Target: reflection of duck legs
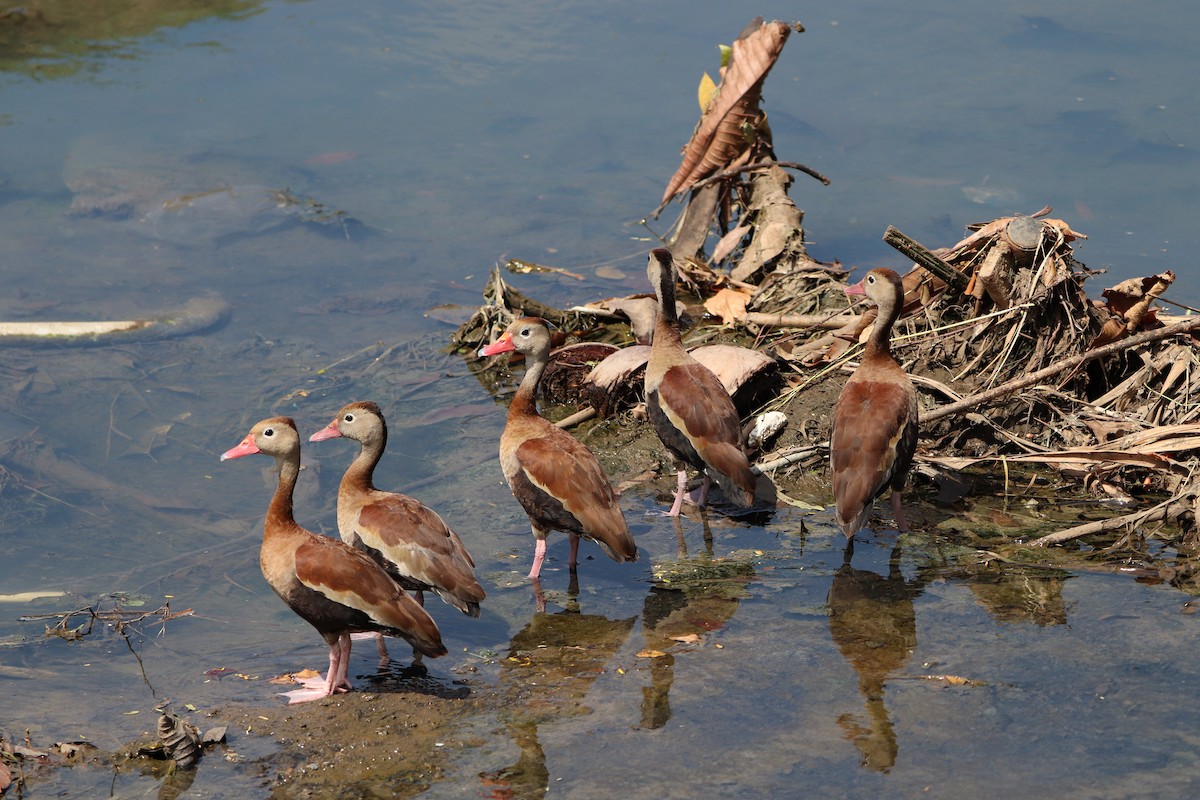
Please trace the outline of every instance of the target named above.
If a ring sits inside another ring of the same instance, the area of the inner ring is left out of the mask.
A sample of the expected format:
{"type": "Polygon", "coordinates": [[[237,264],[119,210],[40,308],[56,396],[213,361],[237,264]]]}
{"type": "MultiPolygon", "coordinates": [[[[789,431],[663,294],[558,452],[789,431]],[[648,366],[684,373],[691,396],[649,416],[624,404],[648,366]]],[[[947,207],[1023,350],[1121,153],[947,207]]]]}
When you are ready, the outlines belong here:
{"type": "Polygon", "coordinates": [[[713,556],[713,535],[706,516],[701,516],[705,547],[702,554],[690,558],[680,518],[674,517],[677,546],[677,562],[660,564],[661,571],[669,573],[670,578],[654,585],[645,599],[642,617],[644,647],[662,653],[649,660],[650,685],[643,687],[641,728],[652,729],[662,728],[671,719],[670,690],[673,684],[676,653],[672,652],[683,641],[696,641],[708,633],[722,628],[735,613],[742,597],[747,595],[746,585],[753,577],[753,567],[749,563],[730,560],[714,561],[713,556]]]}
{"type": "Polygon", "coordinates": [[[887,576],[851,566],[853,543],[853,538],[847,543],[843,564],[835,574],[829,593],[829,623],[831,636],[848,662],[853,666],[858,676],[859,689],[866,702],[866,724],[861,724],[852,713],[839,716],[838,723],[862,754],[862,766],[885,773],[894,766],[898,752],[895,732],[884,703],[884,688],[887,677],[901,667],[916,644],[915,610],[913,600],[920,592],[920,587],[907,584],[900,569],[900,548],[898,544],[891,549],[887,576]]]}
{"type": "MultiPolygon", "coordinates": [[[[578,597],[579,593],[579,581],[577,570],[571,568],[569,575],[569,580],[567,594],[567,600],[563,610],[575,612],[579,611],[578,597]]],[[[535,604],[536,613],[546,613],[546,601],[539,577],[530,578],[535,604]]]]}
{"type": "Polygon", "coordinates": [[[485,797],[506,800],[510,798],[539,798],[546,795],[550,782],[550,773],[539,737],[541,723],[591,713],[584,702],[592,685],[628,639],[636,618],[612,620],[600,615],[582,613],[578,603],[579,583],[573,573],[565,610],[550,614],[538,611],[511,640],[507,658],[502,660],[498,689],[500,700],[499,718],[520,752],[515,762],[498,769],[480,773],[485,797]]]}

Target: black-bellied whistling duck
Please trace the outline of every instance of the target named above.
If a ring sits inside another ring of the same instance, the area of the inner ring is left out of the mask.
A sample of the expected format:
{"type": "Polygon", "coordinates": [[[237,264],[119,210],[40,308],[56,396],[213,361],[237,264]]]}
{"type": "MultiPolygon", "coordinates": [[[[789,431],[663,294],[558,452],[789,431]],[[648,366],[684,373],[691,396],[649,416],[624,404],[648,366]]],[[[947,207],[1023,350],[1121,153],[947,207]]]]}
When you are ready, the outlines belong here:
{"type": "Polygon", "coordinates": [[[878,314],[859,365],[842,390],[835,407],[830,442],[831,469],[837,521],[850,540],[864,526],[874,500],[890,488],[892,509],[899,531],[909,530],[900,506],[900,493],[912,463],[917,438],[918,416],[917,394],[911,381],[890,352],[891,330],[902,309],[904,291],[900,277],[891,269],[879,268],[869,271],[859,283],[845,289],[846,295],[864,295],[878,306],[878,314]]]}
{"type": "Polygon", "coordinates": [[[673,517],[679,515],[686,492],[687,464],[700,471],[704,478],[698,505],[704,506],[711,481],[716,481],[729,501],[743,509],[754,504],[756,484],[761,479],[752,471],[744,449],[740,419],[730,396],[713,372],[696,361],[683,347],[676,307],[675,292],[676,274],[671,252],[660,247],[652,251],[648,260],[647,276],[656,293],[659,311],[644,381],[648,417],[659,438],[674,457],[684,463],[678,473],[674,503],[668,514],[673,517]]]}
{"type": "Polygon", "coordinates": [[[337,506],[338,530],[343,541],[371,555],[405,588],[416,592],[417,602],[423,605],[423,591],[435,591],[449,604],[471,617],[478,617],[485,593],[474,574],[474,561],[459,537],[437,513],[411,497],[377,489],[373,483],[373,475],[387,445],[387,426],[379,406],[373,402],[354,402],[343,407],[328,425],[310,437],[311,442],[343,437],[360,443],[360,451],[344,474],[339,487],[337,506]]]}
{"type": "Polygon", "coordinates": [[[566,532],[570,538],[570,569],[576,569],[580,536],[595,542],[616,562],[637,561],[638,551],[620,508],[614,490],[592,452],[566,432],[539,416],[536,405],[536,393],[541,376],[548,363],[552,338],[545,322],[539,318],[523,317],[515,320],[497,341],[480,349],[479,356],[492,356],[514,350],[526,356],[526,372],[510,405],[506,425],[500,440],[500,462],[508,484],[529,517],[536,542],[535,558],[528,577],[537,580],[546,552],[546,537],[551,529],[566,532]]]}
{"type": "Polygon", "coordinates": [[[351,646],[351,632],[376,632],[405,639],[417,653],[433,657],[447,654],[437,624],[372,558],[340,541],[314,534],[301,527],[293,517],[293,494],[300,467],[300,438],[293,421],[287,417],[274,417],[255,424],[241,443],[222,454],[221,461],[259,453],[274,456],[280,477],[266,515],[259,565],[269,585],[291,609],[317,629],[329,647],[329,673],[323,682],[289,694],[293,703],[333,694],[351,688],[347,676],[351,646]]]}

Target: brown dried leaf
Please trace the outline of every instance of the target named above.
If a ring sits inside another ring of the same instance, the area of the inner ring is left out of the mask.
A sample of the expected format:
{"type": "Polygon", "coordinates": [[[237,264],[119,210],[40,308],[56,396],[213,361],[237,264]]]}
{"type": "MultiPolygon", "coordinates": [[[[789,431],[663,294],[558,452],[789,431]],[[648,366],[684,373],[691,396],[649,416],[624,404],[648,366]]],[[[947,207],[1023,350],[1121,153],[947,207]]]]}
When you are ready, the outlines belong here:
{"type": "Polygon", "coordinates": [[[728,232],[718,241],[713,250],[711,260],[713,264],[718,264],[734,251],[743,238],[752,230],[751,226],[746,224],[741,224],[728,232]]]}
{"type": "Polygon", "coordinates": [[[269,679],[268,683],[277,684],[293,684],[300,683],[307,679],[321,677],[318,671],[310,669],[305,669],[294,673],[288,673],[269,679]]]}
{"type": "Polygon", "coordinates": [[[160,712],[157,729],[159,738],[166,756],[173,759],[180,768],[186,769],[192,767],[200,757],[200,738],[195,728],[183,720],[163,708],[160,712]]]}
{"type": "Polygon", "coordinates": [[[739,288],[725,287],[704,301],[704,307],[709,313],[720,317],[723,323],[728,324],[734,323],[745,315],[747,305],[752,297],[750,293],[739,288]]]}
{"type": "Polygon", "coordinates": [[[722,78],[716,97],[712,99],[684,153],[681,165],[669,182],[662,199],[663,203],[713,172],[726,167],[747,148],[743,124],[757,126],[759,94],[762,82],[777,59],[791,31],[790,25],[777,21],[765,24],[760,16],[754,20],[734,42],[732,59],[722,78]]]}
{"type": "Polygon", "coordinates": [[[660,658],[664,657],[668,654],[663,651],[654,649],[646,649],[637,653],[637,657],[642,658],[660,658]]]}
{"type": "Polygon", "coordinates": [[[731,396],[736,396],[739,390],[755,376],[776,366],[775,360],[758,351],[738,346],[722,344],[714,344],[700,347],[689,352],[695,359],[714,373],[731,396]]]}

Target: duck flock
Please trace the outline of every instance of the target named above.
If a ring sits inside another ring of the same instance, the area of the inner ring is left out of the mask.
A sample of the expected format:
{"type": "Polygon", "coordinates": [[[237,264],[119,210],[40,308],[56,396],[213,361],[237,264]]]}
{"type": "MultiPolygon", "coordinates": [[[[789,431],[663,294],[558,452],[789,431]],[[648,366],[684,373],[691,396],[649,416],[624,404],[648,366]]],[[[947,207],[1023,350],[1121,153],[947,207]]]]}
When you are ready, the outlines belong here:
{"type": "MultiPolygon", "coordinates": [[[[372,477],[388,443],[385,418],[377,403],[359,400],[341,408],[329,424],[309,437],[310,443],[339,438],[355,440],[361,448],[340,482],[337,503],[339,540],[309,532],[295,521],[292,498],[300,468],[301,435],[292,419],[281,415],[257,422],[239,444],[222,454],[221,461],[259,453],[275,458],[279,478],[265,517],[260,564],[268,584],[294,612],[314,627],[329,647],[329,671],[287,694],[292,702],[302,702],[349,690],[348,665],[354,633],[376,639],[381,657],[388,655],[382,636],[404,638],[418,658],[446,655],[437,624],[424,607],[424,594],[431,592],[467,616],[478,617],[486,594],[475,574],[475,563],[459,535],[434,511],[412,497],[376,488],[372,477]]],[[[573,436],[542,418],[535,407],[538,384],[550,358],[551,336],[546,322],[534,316],[515,319],[496,341],[478,350],[481,358],[515,351],[526,356],[526,372],[511,403],[499,447],[500,465],[513,495],[527,514],[536,545],[529,577],[537,585],[550,531],[567,533],[570,544],[569,569],[576,570],[580,539],[596,543],[615,562],[634,562],[640,555],[613,488],[593,453],[573,436]]],[[[658,300],[658,315],[644,386],[649,420],[661,441],[680,466],[670,515],[678,516],[685,501],[704,507],[713,482],[728,503],[740,509],[773,508],[776,494],[771,480],[751,465],[745,452],[741,422],[729,395],[715,375],[687,353],[682,343],[675,299],[676,270],[670,250],[656,249],[649,255],[647,275],[658,300]],[[697,495],[687,493],[688,467],[697,470],[703,478],[697,495]]],[[[899,499],[916,447],[917,399],[913,384],[890,353],[891,329],[901,310],[904,292],[897,273],[875,268],[845,293],[864,296],[879,308],[862,360],[836,402],[830,437],[830,465],[837,520],[849,541],[863,527],[875,499],[891,489],[891,507],[898,527],[907,530],[899,499]]]]}

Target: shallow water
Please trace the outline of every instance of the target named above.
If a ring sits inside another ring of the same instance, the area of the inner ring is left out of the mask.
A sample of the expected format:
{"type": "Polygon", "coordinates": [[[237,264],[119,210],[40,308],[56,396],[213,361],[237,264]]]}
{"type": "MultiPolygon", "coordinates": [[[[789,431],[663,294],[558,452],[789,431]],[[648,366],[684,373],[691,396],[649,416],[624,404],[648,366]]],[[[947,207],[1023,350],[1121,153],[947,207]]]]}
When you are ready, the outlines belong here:
{"type": "MultiPolygon", "coordinates": [[[[165,697],[200,709],[275,702],[267,676],[324,663],[321,641],[271,595],[257,570],[257,540],[271,480],[264,459],[217,463],[259,417],[286,412],[311,433],[348,399],[377,399],[387,412],[394,440],[378,479],[439,509],[470,544],[489,594],[483,619],[471,621],[433,605],[452,655],[430,664],[432,678],[452,686],[462,667],[491,661],[476,678],[502,687],[530,676],[479,653],[507,654],[540,634],[590,643],[589,658],[565,664],[545,704],[472,722],[476,747],[461,750],[428,796],[484,796],[482,778],[519,760],[556,796],[1011,796],[1121,797],[1194,795],[1196,742],[1185,699],[1199,687],[1187,597],[1169,586],[1072,571],[968,569],[930,534],[904,537],[892,563],[894,532],[867,537],[844,568],[839,537],[827,516],[783,508],[766,527],[710,520],[722,579],[665,584],[653,572],[677,557],[678,535],[649,489],[631,489],[622,499],[646,559],[630,567],[589,559],[571,598],[559,536],[545,578],[550,618],[536,616],[525,575],[533,542],[493,458],[504,413],[460,358],[443,352],[453,324],[426,312],[449,303],[475,308],[490,267],[508,256],[570,268],[585,277],[515,276],[519,289],[558,304],[640,291],[649,233],[636,222],[654,207],[696,117],[695,84],[749,18],[736,4],[704,3],[450,3],[431,10],[327,2],[230,4],[227,14],[184,18],[163,3],[120,25],[77,24],[114,38],[89,50],[65,23],[47,28],[35,54],[1,60],[0,270],[9,289],[0,300],[3,319],[121,319],[170,310],[211,291],[232,304],[229,322],[200,336],[99,348],[6,348],[0,372],[0,594],[60,590],[69,596],[0,605],[0,685],[7,699],[2,732],[40,744],[85,738],[110,751],[154,728],[153,706],[165,697]],[[344,214],[336,224],[228,205],[157,238],[138,228],[147,208],[236,186],[283,188],[344,214]],[[86,606],[116,592],[130,608],[194,609],[195,616],[122,636],[101,624],[79,642],[41,636],[46,623],[16,618],[86,606]],[[204,677],[221,666],[247,677],[204,677]]],[[[1192,250],[1198,119],[1193,3],[1161,3],[1148,10],[1107,2],[1050,9],[1035,3],[773,4],[754,13],[803,21],[765,86],[777,154],[828,174],[829,188],[800,177],[794,188],[815,257],[861,267],[902,262],[879,238],[889,223],[931,246],[954,243],[965,224],[1046,206],[1091,237],[1076,252],[1108,282],[1177,267],[1174,299],[1195,305],[1200,284],[1176,261],[1192,250]]],[[[245,763],[206,759],[187,796],[267,796],[253,763],[277,745],[239,732],[230,743],[245,763]]],[[[309,528],[332,533],[334,490],[350,448],[333,443],[308,448],[297,514],[309,528]]],[[[155,790],[155,775],[82,768],[36,775],[25,796],[127,796],[155,790]]],[[[700,522],[681,528],[689,554],[705,551],[700,522]]],[[[357,673],[373,672],[370,647],[358,647],[357,673]]]]}

